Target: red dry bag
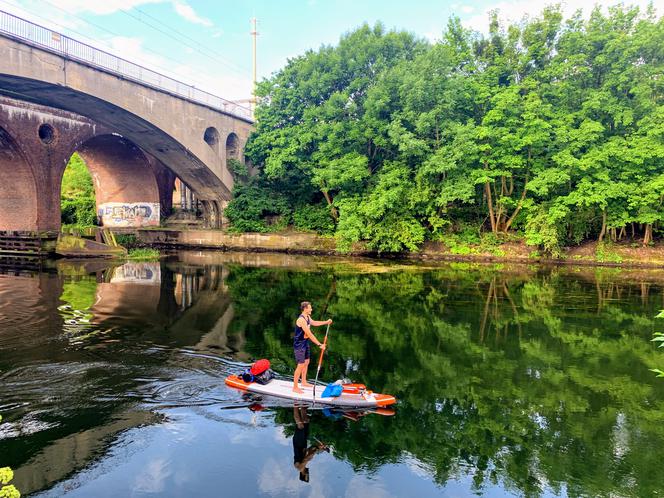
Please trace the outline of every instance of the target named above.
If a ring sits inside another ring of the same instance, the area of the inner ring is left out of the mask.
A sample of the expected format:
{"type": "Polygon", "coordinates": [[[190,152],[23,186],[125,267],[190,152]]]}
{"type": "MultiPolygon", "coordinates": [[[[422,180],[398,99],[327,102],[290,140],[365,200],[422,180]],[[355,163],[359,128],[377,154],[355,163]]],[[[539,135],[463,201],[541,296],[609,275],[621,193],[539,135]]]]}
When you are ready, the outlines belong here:
{"type": "Polygon", "coordinates": [[[250,369],[250,373],[255,376],[261,374],[270,368],[270,364],[269,360],[265,359],[260,359],[253,364],[250,369]]]}

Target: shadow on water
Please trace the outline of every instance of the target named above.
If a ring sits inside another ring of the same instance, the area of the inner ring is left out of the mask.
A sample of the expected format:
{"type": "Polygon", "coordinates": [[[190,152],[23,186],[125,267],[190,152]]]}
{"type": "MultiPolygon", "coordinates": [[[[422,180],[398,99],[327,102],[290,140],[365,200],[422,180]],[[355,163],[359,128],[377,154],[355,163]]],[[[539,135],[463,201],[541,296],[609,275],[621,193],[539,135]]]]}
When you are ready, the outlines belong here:
{"type": "Polygon", "coordinates": [[[187,252],[167,262],[117,265],[95,262],[61,263],[50,273],[4,271],[0,276],[0,462],[15,469],[15,484],[24,494],[117,496],[135,491],[170,496],[211,494],[218,489],[220,471],[230,492],[247,496],[297,494],[324,484],[331,495],[345,494],[350,483],[367,492],[401,496],[435,495],[443,489],[456,494],[596,496],[661,496],[664,476],[660,471],[664,445],[664,386],[648,371],[662,362],[649,340],[658,327],[653,315],[664,306],[663,277],[658,273],[530,267],[496,267],[456,264],[427,267],[285,257],[276,265],[266,255],[240,256],[187,252]],[[306,298],[335,318],[321,378],[361,380],[376,391],[394,394],[400,401],[394,416],[302,409],[263,398],[247,397],[224,386],[223,379],[256,358],[268,357],[279,375],[292,375],[291,331],[298,303],[306,298]]]}

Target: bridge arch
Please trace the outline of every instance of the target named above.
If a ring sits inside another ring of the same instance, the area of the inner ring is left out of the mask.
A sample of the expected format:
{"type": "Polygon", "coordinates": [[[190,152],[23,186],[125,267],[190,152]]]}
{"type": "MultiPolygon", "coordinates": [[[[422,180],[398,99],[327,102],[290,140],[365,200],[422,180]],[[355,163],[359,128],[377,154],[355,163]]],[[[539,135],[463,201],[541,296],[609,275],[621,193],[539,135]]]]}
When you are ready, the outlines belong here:
{"type": "Polygon", "coordinates": [[[0,126],[0,174],[6,179],[0,183],[0,230],[38,230],[38,204],[36,183],[32,169],[28,161],[16,142],[7,130],[0,126]]]}
{"type": "Polygon", "coordinates": [[[139,147],[129,140],[117,134],[104,134],[92,137],[81,144],[77,150],[91,174],[95,191],[97,218],[101,225],[115,227],[129,227],[158,226],[160,219],[160,192],[156,176],[148,158],[139,147]]]}
{"type": "Polygon", "coordinates": [[[233,132],[230,132],[226,139],[226,148],[225,146],[226,154],[226,164],[231,159],[240,160],[240,141],[238,135],[233,132]]]}

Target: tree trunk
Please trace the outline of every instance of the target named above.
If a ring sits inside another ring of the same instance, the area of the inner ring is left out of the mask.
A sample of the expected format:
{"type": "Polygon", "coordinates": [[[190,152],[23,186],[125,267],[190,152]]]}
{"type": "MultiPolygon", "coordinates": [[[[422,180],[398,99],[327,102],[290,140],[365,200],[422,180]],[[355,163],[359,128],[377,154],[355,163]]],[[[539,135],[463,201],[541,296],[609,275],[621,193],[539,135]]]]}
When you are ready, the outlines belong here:
{"type": "Polygon", "coordinates": [[[520,211],[521,208],[527,194],[528,176],[526,177],[522,194],[516,208],[512,215],[507,222],[504,227],[504,232],[506,233],[510,227],[516,217],[520,211]]]}
{"type": "Polygon", "coordinates": [[[643,244],[645,246],[651,243],[652,239],[652,223],[651,225],[650,223],[645,225],[644,235],[643,244]]]}
{"type": "Polygon", "coordinates": [[[623,226],[620,231],[618,235],[618,240],[622,240],[622,239],[626,234],[626,230],[625,226],[623,226]]]}
{"type": "Polygon", "coordinates": [[[606,232],[606,210],[602,210],[602,225],[598,240],[598,242],[602,242],[606,232]]]}
{"type": "Polygon", "coordinates": [[[497,233],[496,221],[494,217],[493,200],[491,192],[491,188],[489,182],[485,182],[485,189],[490,220],[492,232],[497,233]]]}
{"type": "Polygon", "coordinates": [[[337,208],[333,205],[332,200],[328,192],[326,191],[322,191],[323,194],[330,208],[330,211],[331,215],[335,221],[338,221],[338,217],[339,217],[337,208]]]}

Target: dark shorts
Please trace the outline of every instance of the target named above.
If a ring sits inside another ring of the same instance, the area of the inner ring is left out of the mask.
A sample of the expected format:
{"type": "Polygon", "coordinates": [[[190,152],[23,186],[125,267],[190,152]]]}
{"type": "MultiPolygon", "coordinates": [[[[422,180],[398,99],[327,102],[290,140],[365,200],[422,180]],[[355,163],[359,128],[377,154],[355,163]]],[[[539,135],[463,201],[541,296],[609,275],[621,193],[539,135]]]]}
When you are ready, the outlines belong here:
{"type": "Polygon", "coordinates": [[[294,351],[294,356],[297,364],[301,364],[305,362],[306,360],[310,358],[310,347],[307,343],[307,346],[299,348],[295,348],[294,351]]]}

